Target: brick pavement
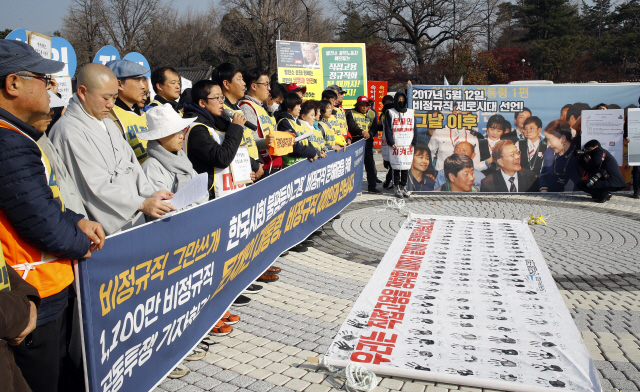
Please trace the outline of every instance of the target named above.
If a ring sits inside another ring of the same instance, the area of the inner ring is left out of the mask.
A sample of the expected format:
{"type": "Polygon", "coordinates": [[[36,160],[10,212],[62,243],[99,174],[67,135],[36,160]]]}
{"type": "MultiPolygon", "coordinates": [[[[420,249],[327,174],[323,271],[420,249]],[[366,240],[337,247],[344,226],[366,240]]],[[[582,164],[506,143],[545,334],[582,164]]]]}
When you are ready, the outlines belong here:
{"type": "MultiPolygon", "coordinates": [[[[306,361],[306,357],[323,355],[370,276],[394,237],[407,211],[424,214],[513,219],[526,219],[531,213],[544,215],[549,226],[531,226],[532,231],[601,376],[603,390],[640,391],[640,204],[623,193],[604,205],[590,202],[584,195],[479,195],[467,196],[432,194],[415,195],[407,202],[404,212],[383,208],[390,193],[372,195],[365,192],[333,221],[323,226],[321,235],[314,238],[316,244],[304,253],[291,253],[275,263],[283,269],[280,281],[265,286],[249,306],[231,309],[242,317],[231,336],[218,338],[203,360],[185,363],[193,371],[181,379],[163,381],[155,391],[284,392],[288,391],[327,392],[340,390],[344,383],[306,361]]],[[[452,390],[484,391],[474,388],[389,377],[379,377],[379,385],[374,391],[441,392],[452,390]]]]}

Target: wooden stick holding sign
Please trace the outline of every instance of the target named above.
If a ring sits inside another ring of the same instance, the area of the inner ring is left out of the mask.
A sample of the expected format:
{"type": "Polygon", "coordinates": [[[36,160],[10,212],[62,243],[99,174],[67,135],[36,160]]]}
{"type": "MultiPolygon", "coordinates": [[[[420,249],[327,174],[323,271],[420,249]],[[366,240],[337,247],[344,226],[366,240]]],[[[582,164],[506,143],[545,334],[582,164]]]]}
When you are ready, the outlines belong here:
{"type": "Polygon", "coordinates": [[[251,166],[250,156],[247,147],[240,147],[237,152],[230,166],[230,170],[232,175],[233,184],[236,185],[250,183],[252,183],[251,176],[252,171],[251,166]]]}
{"type": "Polygon", "coordinates": [[[271,131],[269,134],[274,136],[274,140],[270,146],[269,144],[269,154],[273,156],[283,156],[289,154],[293,152],[293,147],[295,135],[291,133],[279,131],[271,131]]]}

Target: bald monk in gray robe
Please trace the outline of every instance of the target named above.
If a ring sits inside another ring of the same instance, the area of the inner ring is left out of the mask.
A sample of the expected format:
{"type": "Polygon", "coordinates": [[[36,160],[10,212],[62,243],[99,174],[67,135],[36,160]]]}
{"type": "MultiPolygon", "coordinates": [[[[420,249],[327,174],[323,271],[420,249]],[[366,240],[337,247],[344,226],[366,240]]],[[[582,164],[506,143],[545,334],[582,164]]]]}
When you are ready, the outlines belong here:
{"type": "Polygon", "coordinates": [[[118,92],[118,82],[113,72],[101,64],[93,63],[82,67],[77,78],[77,90],[70,101],[66,111],[50,132],[50,139],[62,158],[70,174],[77,185],[89,218],[98,222],[103,226],[105,233],[109,235],[145,222],[144,214],[159,219],[175,207],[164,201],[171,198],[174,194],[165,190],[154,192],[133,151],[113,121],[106,118],[116,99],[118,92]]]}

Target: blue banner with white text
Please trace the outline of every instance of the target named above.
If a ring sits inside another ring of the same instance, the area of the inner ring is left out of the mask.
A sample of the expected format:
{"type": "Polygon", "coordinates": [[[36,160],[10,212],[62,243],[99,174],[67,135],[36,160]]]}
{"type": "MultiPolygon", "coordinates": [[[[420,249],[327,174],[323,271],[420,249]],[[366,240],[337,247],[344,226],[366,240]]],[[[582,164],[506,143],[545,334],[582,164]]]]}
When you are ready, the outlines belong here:
{"type": "Polygon", "coordinates": [[[195,347],[221,317],[235,298],[271,265],[282,252],[299,243],[345,208],[362,189],[364,145],[362,141],[349,147],[346,152],[330,153],[328,157],[314,162],[302,161],[230,196],[215,200],[164,219],[109,237],[101,251],[95,253],[91,259],[79,261],[79,277],[89,390],[93,392],[150,391],[195,347]]]}

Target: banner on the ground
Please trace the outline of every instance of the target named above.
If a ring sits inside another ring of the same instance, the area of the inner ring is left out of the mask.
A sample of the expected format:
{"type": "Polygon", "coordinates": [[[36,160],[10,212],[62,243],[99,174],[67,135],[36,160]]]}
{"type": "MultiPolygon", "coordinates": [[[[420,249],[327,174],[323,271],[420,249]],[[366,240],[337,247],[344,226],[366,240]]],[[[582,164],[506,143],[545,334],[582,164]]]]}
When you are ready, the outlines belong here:
{"type": "Polygon", "coordinates": [[[150,391],[171,371],[210,330],[236,297],[271,265],[282,252],[300,242],[349,204],[361,189],[364,151],[364,142],[360,142],[339,153],[330,153],[328,157],[314,162],[302,161],[234,194],[207,203],[158,221],[111,236],[106,240],[105,247],[90,259],[78,262],[84,339],[89,388],[91,392],[150,391]]]}
{"type": "Polygon", "coordinates": [[[276,44],[278,75],[278,82],[286,84],[296,83],[307,88],[304,99],[320,100],[322,92],[327,86],[337,85],[345,90],[343,108],[353,108],[358,96],[367,95],[367,74],[365,45],[345,43],[334,44],[328,43],[317,43],[277,40],[276,44]]]}
{"type": "Polygon", "coordinates": [[[601,392],[595,367],[527,224],[521,221],[431,216],[410,214],[355,304],[327,352],[328,364],[345,367],[349,361],[359,363],[379,374],[500,390],[519,391],[541,391],[556,390],[601,392]]]}

